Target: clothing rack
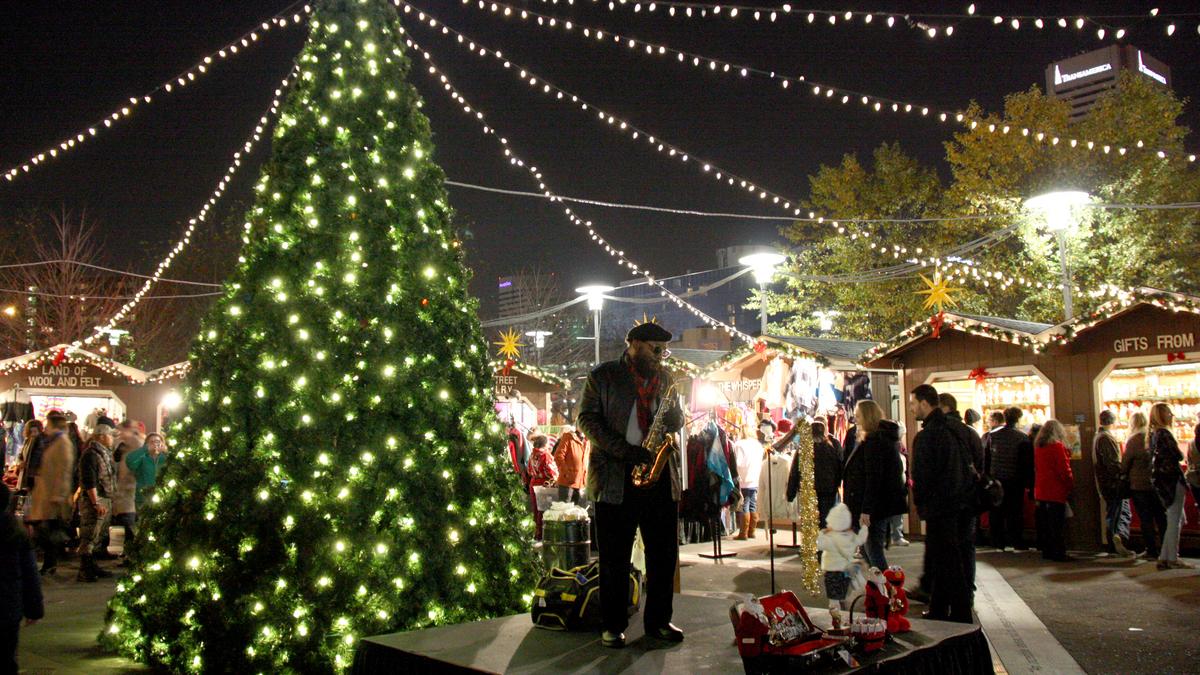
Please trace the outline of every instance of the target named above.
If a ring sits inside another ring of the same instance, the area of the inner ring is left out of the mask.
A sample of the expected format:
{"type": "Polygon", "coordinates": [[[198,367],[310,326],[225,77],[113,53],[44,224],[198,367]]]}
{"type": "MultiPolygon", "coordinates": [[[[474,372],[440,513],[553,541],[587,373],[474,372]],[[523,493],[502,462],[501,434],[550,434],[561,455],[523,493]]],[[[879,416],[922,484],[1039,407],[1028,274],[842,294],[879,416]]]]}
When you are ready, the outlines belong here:
{"type": "MultiPolygon", "coordinates": [[[[713,551],[711,554],[705,553],[699,553],[700,557],[716,561],[724,558],[737,557],[737,552],[731,551],[727,552],[723,550],[722,541],[722,534],[723,526],[719,517],[710,520],[710,530],[713,547],[713,551]]],[[[716,415],[715,408],[714,408],[691,419],[690,423],[694,423],[700,419],[707,418],[705,423],[713,422],[719,425],[720,423],[716,415]]]]}

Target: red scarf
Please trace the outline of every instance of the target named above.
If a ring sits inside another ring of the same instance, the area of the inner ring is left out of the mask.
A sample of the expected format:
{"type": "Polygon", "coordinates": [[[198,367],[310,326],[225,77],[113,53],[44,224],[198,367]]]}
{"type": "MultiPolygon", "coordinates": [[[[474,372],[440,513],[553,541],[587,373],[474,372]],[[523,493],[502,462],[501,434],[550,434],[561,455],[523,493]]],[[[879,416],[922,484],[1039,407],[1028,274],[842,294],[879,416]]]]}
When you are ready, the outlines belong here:
{"type": "Polygon", "coordinates": [[[633,376],[637,394],[636,407],[638,425],[643,435],[647,433],[651,424],[653,403],[659,388],[659,372],[650,378],[644,378],[631,362],[628,367],[633,376]]]}

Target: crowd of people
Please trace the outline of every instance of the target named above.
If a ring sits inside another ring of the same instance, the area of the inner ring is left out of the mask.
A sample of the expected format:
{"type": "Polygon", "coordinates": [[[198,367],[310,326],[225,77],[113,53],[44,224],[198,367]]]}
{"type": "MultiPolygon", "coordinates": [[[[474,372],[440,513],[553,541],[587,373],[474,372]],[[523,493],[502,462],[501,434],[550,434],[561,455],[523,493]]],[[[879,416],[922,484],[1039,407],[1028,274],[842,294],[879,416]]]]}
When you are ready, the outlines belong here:
{"type": "Polygon", "coordinates": [[[22,617],[31,622],[41,618],[41,577],[55,575],[61,558],[73,554],[79,556],[78,582],[94,582],[113,573],[98,563],[120,558],[108,551],[110,526],[122,526],[126,547],[135,539],[138,510],[150,494],[167,456],[164,439],[159,433],[146,433],[143,424],[127,419],[118,424],[108,416],[97,417],[89,428],[81,428],[73,415],[52,409],[43,420],[31,420],[24,425],[22,446],[16,461],[3,468],[3,518],[0,528],[3,549],[0,553],[0,584],[5,584],[0,660],[14,668],[18,631],[22,617]],[[41,552],[41,569],[36,568],[36,553],[41,552]]]}

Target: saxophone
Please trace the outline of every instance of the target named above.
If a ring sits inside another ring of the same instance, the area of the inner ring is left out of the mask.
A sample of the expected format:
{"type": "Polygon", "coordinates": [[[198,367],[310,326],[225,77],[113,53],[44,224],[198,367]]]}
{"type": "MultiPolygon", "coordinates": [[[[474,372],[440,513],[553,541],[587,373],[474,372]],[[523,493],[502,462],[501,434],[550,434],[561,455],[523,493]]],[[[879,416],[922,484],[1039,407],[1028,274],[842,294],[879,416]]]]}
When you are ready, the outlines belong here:
{"type": "Polygon", "coordinates": [[[649,488],[656,484],[666,467],[672,454],[676,452],[677,446],[674,436],[666,432],[666,414],[678,405],[676,383],[672,383],[662,397],[660,405],[642,443],[642,447],[656,454],[653,462],[635,465],[632,471],[632,485],[637,488],[649,488]]]}

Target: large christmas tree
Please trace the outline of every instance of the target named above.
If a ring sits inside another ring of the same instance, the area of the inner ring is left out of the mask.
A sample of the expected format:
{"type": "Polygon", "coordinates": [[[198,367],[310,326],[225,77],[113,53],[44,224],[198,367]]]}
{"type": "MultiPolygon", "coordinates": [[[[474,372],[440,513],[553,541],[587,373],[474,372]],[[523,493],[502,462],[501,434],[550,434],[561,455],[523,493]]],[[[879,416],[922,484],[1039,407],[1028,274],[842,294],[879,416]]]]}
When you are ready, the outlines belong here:
{"type": "Polygon", "coordinates": [[[360,636],[513,613],[527,607],[534,572],[526,510],[515,478],[500,459],[504,437],[491,410],[491,373],[439,167],[432,161],[429,124],[409,83],[396,10],[381,0],[321,0],[316,6],[296,85],[287,95],[246,224],[244,251],[222,297],[205,320],[192,354],[185,417],[173,431],[173,453],[132,554],[133,567],[112,601],[102,641],[129,656],[174,671],[323,672],[348,667],[360,636]]]}

